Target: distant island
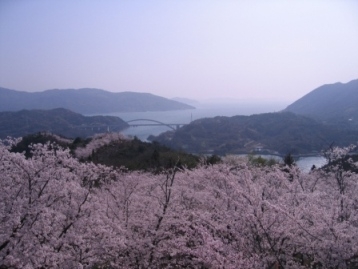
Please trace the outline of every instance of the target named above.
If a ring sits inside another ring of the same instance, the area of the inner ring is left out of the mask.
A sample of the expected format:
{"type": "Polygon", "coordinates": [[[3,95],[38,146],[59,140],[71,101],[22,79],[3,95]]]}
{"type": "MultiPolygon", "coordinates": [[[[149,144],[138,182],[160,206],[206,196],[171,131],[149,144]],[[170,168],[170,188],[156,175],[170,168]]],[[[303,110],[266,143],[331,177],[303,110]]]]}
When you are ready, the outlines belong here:
{"type": "Polygon", "coordinates": [[[33,134],[39,132],[49,132],[63,136],[68,138],[85,137],[91,136],[97,133],[102,133],[110,131],[114,132],[118,132],[128,127],[128,124],[118,117],[112,116],[93,116],[87,117],[63,108],[57,108],[59,109],[47,110],[23,110],[15,112],[0,112],[0,139],[6,138],[7,136],[18,137],[22,137],[29,134],[33,134]]]}
{"type": "Polygon", "coordinates": [[[24,109],[40,109],[45,110],[59,108],[64,108],[78,113],[90,115],[97,114],[121,112],[135,112],[158,111],[182,110],[189,109],[196,109],[193,106],[148,93],[124,92],[119,92],[115,93],[98,89],[87,88],[79,89],[61,89],[48,90],[41,92],[31,92],[17,91],[4,88],[0,88],[0,111],[18,111],[24,109]]]}

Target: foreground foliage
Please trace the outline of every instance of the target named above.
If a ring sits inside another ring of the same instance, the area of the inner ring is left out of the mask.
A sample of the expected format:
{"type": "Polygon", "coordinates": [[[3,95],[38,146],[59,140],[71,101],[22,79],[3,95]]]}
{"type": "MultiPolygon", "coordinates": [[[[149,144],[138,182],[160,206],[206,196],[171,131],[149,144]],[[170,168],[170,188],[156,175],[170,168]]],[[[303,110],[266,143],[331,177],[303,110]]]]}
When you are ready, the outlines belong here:
{"type": "Polygon", "coordinates": [[[32,146],[32,158],[25,158],[24,154],[9,152],[12,141],[4,141],[0,146],[0,186],[2,193],[0,201],[0,268],[357,268],[358,246],[358,174],[341,170],[315,171],[309,174],[301,174],[297,167],[265,166],[254,166],[242,159],[235,163],[202,166],[192,170],[174,168],[158,175],[140,172],[126,172],[91,163],[82,163],[71,156],[70,152],[52,144],[39,144],[32,146]]]}
{"type": "Polygon", "coordinates": [[[88,161],[109,166],[120,168],[124,167],[129,170],[160,171],[164,169],[171,168],[179,161],[176,165],[192,168],[198,166],[201,160],[208,163],[215,163],[220,162],[220,158],[216,156],[204,157],[200,158],[197,156],[183,152],[170,149],[157,143],[152,143],[144,142],[136,138],[130,139],[119,133],[103,133],[95,135],[91,138],[83,139],[79,137],[73,140],[68,139],[49,133],[36,133],[22,138],[21,141],[12,147],[10,151],[17,152],[25,152],[25,157],[31,157],[31,150],[30,145],[39,143],[44,144],[48,142],[57,144],[62,147],[71,149],[71,154],[79,159],[83,162],[88,161]]]}
{"type": "MultiPolygon", "coordinates": [[[[83,159],[99,164],[102,164],[119,168],[124,167],[131,170],[159,171],[163,169],[173,168],[173,167],[179,159],[178,166],[182,167],[193,168],[197,166],[200,160],[198,156],[197,156],[180,151],[170,149],[157,143],[152,143],[144,142],[136,138],[132,139],[124,139],[123,138],[110,141],[106,144],[91,151],[87,158],[83,159]]],[[[90,150],[90,146],[85,149],[90,150]]],[[[79,152],[80,148],[76,151],[79,152]]]]}

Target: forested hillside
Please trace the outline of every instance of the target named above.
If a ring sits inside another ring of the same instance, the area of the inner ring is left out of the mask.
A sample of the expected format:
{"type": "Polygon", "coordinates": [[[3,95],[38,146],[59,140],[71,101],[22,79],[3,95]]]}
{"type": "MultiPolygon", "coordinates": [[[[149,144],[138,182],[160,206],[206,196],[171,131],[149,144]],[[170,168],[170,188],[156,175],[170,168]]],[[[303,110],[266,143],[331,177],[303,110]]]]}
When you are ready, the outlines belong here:
{"type": "Polygon", "coordinates": [[[333,124],[345,128],[353,128],[358,130],[358,78],[357,80],[353,80],[345,84],[339,83],[324,85],[312,91],[287,107],[285,111],[293,112],[297,114],[309,116],[318,120],[323,121],[327,124],[333,124]]]}
{"type": "Polygon", "coordinates": [[[192,168],[196,167],[202,162],[212,164],[221,160],[217,157],[201,157],[171,149],[167,147],[154,143],[143,142],[136,138],[130,139],[119,133],[108,133],[98,134],[89,138],[66,139],[50,133],[37,133],[22,137],[20,142],[19,142],[11,148],[12,152],[24,153],[27,158],[31,157],[31,144],[38,144],[54,143],[64,148],[70,149],[73,156],[84,162],[92,162],[96,164],[100,164],[133,171],[134,170],[149,171],[157,173],[175,166],[180,167],[192,168]]]}
{"type": "Polygon", "coordinates": [[[18,91],[2,88],[0,88],[0,111],[16,111],[24,109],[46,109],[65,108],[78,113],[85,114],[93,114],[117,112],[134,112],[157,111],[179,110],[186,109],[195,109],[192,106],[158,96],[148,93],[124,92],[110,92],[98,89],[93,89],[89,88],[79,89],[48,90],[41,92],[26,92],[18,91]]]}
{"type": "Polygon", "coordinates": [[[354,131],[342,130],[324,125],[310,118],[283,111],[282,113],[269,113],[247,116],[221,117],[199,119],[173,132],[167,132],[155,137],[151,136],[150,139],[176,149],[183,149],[190,152],[203,153],[213,153],[218,154],[258,152],[284,155],[288,153],[297,154],[307,154],[318,153],[327,148],[333,143],[336,145],[347,146],[358,141],[358,131],[354,131]]]}
{"type": "Polygon", "coordinates": [[[118,117],[110,116],[85,116],[62,108],[50,110],[23,110],[15,112],[0,112],[0,138],[6,138],[7,136],[20,137],[38,132],[50,132],[70,138],[91,136],[97,133],[102,133],[108,131],[120,131],[128,127],[128,124],[118,117]]]}

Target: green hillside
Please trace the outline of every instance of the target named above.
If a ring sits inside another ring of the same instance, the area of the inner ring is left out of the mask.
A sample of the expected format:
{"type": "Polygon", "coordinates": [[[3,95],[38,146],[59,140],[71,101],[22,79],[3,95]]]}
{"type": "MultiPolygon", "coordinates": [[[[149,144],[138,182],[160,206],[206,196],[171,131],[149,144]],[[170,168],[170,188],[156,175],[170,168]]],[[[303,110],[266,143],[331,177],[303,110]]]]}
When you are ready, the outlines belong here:
{"type": "Polygon", "coordinates": [[[221,117],[199,119],[181,128],[174,132],[167,132],[155,137],[150,137],[150,139],[176,149],[183,149],[190,152],[203,153],[213,153],[218,154],[260,152],[264,153],[285,155],[286,153],[299,154],[308,154],[317,153],[325,149],[333,142],[337,145],[347,145],[351,143],[356,143],[358,139],[358,131],[344,131],[337,128],[333,128],[324,125],[310,118],[286,112],[280,113],[270,113],[247,116],[221,117]]]}

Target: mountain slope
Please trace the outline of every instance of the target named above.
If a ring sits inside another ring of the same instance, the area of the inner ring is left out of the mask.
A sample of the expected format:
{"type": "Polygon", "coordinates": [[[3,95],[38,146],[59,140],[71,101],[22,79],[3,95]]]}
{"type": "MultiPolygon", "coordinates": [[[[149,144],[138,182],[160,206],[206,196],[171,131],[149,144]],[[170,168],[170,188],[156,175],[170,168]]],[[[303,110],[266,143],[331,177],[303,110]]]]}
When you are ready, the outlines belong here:
{"type": "Polygon", "coordinates": [[[337,124],[342,127],[349,127],[358,128],[358,79],[349,82],[345,84],[339,83],[324,85],[312,91],[287,107],[284,111],[289,111],[297,114],[309,116],[318,120],[324,121],[327,123],[337,124]]]}
{"type": "Polygon", "coordinates": [[[345,131],[331,128],[320,123],[310,118],[287,112],[269,113],[247,116],[221,117],[199,119],[173,132],[163,133],[156,137],[150,137],[150,139],[176,149],[184,149],[190,152],[198,153],[233,154],[250,152],[255,151],[285,155],[289,152],[293,154],[305,154],[316,153],[328,148],[332,142],[342,146],[357,142],[358,136],[358,131],[345,131]]]}
{"type": "Polygon", "coordinates": [[[0,112],[0,138],[4,138],[8,136],[19,137],[29,134],[46,131],[70,138],[91,136],[96,133],[102,133],[110,129],[110,131],[119,131],[128,127],[128,124],[118,117],[110,116],[97,116],[87,117],[82,115],[62,108],[50,110],[23,110],[16,112],[0,112]]]}
{"type": "Polygon", "coordinates": [[[75,90],[74,89],[60,90],[57,89],[31,93],[11,90],[10,89],[0,88],[0,111],[17,111],[23,109],[52,109],[62,107],[78,113],[87,114],[121,112],[136,112],[193,109],[192,106],[151,94],[147,93],[123,92],[115,93],[97,89],[93,89],[87,88],[75,90]]]}

